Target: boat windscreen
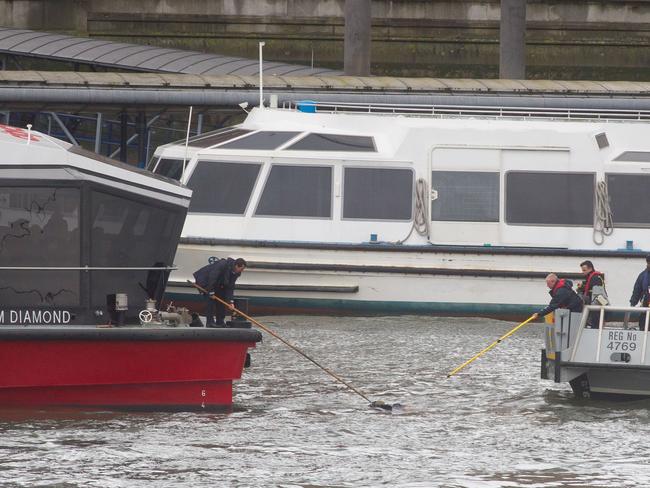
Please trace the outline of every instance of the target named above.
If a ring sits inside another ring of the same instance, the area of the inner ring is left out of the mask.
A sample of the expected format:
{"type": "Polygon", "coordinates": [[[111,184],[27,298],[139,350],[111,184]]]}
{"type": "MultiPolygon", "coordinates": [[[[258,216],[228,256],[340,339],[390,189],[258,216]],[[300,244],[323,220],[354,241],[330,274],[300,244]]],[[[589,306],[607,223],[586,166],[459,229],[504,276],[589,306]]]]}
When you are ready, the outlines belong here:
{"type": "MultiPolygon", "coordinates": [[[[193,137],[189,139],[189,146],[204,148],[211,147],[247,134],[251,132],[250,130],[235,128],[227,128],[193,137]]],[[[177,141],[178,144],[185,145],[185,140],[177,141]]]]}
{"type": "Polygon", "coordinates": [[[294,131],[261,131],[222,145],[218,149],[240,149],[263,150],[272,150],[276,149],[295,137],[301,133],[294,131]]]}
{"type": "Polygon", "coordinates": [[[368,152],[377,152],[373,137],[365,136],[327,134],[311,133],[288,147],[287,150],[321,151],[368,152]]]}
{"type": "Polygon", "coordinates": [[[614,159],[615,161],[644,162],[650,162],[650,152],[642,151],[625,151],[618,156],[614,159]]]}
{"type": "Polygon", "coordinates": [[[178,159],[168,159],[162,158],[158,163],[155,169],[155,173],[175,180],[179,182],[183,172],[183,161],[178,159]]]}

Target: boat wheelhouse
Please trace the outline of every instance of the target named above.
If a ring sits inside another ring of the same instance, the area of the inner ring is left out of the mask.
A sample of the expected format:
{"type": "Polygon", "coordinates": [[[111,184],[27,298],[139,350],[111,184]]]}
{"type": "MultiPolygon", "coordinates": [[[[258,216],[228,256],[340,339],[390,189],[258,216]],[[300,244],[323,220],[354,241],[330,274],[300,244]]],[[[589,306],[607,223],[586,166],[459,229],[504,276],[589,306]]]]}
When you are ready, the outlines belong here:
{"type": "Polygon", "coordinates": [[[149,172],[105,158],[42,134],[0,125],[0,144],[4,154],[0,169],[0,324],[102,324],[106,322],[107,295],[126,294],[130,299],[125,316],[136,319],[147,298],[161,299],[167,276],[172,266],[178,240],[192,192],[173,180],[162,177],[152,178],[149,172]]]}
{"type": "Polygon", "coordinates": [[[232,380],[240,378],[248,349],[262,339],[258,330],[189,328],[189,313],[177,307],[159,310],[162,297],[192,192],[174,180],[110,160],[36,132],[0,125],[0,147],[4,156],[0,164],[0,407],[48,407],[52,406],[187,409],[229,408],[232,403],[232,380]]]}
{"type": "Polygon", "coordinates": [[[251,264],[237,285],[255,309],[352,312],[474,314],[506,317],[535,310],[544,300],[543,276],[552,271],[566,277],[578,277],[580,261],[590,258],[605,275],[611,300],[624,304],[646,251],[650,250],[650,142],[643,113],[580,114],[550,111],[542,113],[449,109],[440,115],[433,107],[425,114],[406,109],[362,107],[321,106],[311,102],[300,109],[255,108],[240,125],[190,139],[158,148],[150,167],[157,173],[179,179],[194,191],[175,262],[180,267],[170,277],[169,296],[188,303],[197,297],[183,285],[195,270],[216,257],[243,256],[251,264]]]}

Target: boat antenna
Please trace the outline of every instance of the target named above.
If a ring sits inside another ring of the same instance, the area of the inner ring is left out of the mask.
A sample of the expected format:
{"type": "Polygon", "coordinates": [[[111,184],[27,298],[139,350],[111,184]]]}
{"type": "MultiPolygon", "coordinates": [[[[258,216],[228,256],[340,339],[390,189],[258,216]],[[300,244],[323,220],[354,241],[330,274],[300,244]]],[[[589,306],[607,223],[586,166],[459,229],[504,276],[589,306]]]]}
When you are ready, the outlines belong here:
{"type": "Polygon", "coordinates": [[[262,108],[264,107],[263,90],[263,47],[265,46],[265,42],[259,42],[259,107],[262,108]]]}
{"type": "Polygon", "coordinates": [[[187,126],[185,146],[185,152],[183,162],[183,169],[181,177],[181,181],[184,181],[184,177],[186,169],[187,157],[188,155],[189,137],[191,125],[193,106],[189,106],[189,111],[188,122],[187,126]]]}
{"type": "Polygon", "coordinates": [[[291,343],[266,326],[257,321],[245,313],[239,310],[229,303],[214,294],[209,294],[208,291],[199,285],[187,279],[187,283],[194,287],[202,293],[209,297],[213,300],[222,304],[226,307],[260,328],[311,362],[315,365],[351,391],[362,398],[369,403],[369,406],[378,409],[388,411],[397,411],[403,407],[400,403],[393,404],[388,404],[382,401],[371,401],[366,395],[336,374],[312,358],[296,346],[291,343]]]}

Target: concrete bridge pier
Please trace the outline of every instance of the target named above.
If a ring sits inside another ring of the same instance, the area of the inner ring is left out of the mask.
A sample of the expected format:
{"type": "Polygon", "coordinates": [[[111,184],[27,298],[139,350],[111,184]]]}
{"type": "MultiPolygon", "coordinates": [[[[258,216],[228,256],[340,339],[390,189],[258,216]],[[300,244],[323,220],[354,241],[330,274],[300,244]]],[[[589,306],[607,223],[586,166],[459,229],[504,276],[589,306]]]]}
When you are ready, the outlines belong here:
{"type": "Polygon", "coordinates": [[[500,5],[501,14],[500,19],[500,56],[499,77],[502,79],[525,79],[526,73],[526,47],[525,42],[526,20],[526,0],[501,0],[500,5]]]}
{"type": "Polygon", "coordinates": [[[371,30],[371,0],[345,0],[344,13],[345,22],[344,39],[344,71],[346,75],[357,76],[370,76],[371,30]]]}

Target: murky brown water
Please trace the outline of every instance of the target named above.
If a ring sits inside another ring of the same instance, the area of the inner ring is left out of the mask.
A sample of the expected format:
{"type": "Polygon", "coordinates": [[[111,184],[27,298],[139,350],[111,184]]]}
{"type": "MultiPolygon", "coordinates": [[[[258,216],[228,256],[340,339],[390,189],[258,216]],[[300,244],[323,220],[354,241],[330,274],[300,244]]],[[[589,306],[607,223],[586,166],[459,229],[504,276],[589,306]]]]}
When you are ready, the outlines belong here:
{"type": "Polygon", "coordinates": [[[407,407],[402,414],[386,414],[369,409],[361,398],[351,394],[294,352],[268,336],[253,354],[253,365],[236,386],[236,409],[232,414],[9,412],[0,413],[0,486],[113,487],[152,486],[159,487],[248,486],[319,487],[395,486],[414,487],[537,487],[650,486],[649,436],[650,430],[650,402],[620,403],[582,403],[573,399],[569,387],[539,380],[539,350],[543,342],[540,324],[523,329],[458,376],[448,380],[445,374],[516,324],[495,321],[420,317],[378,318],[272,317],[260,320],[354,384],[372,399],[403,403],[407,407]]]}

